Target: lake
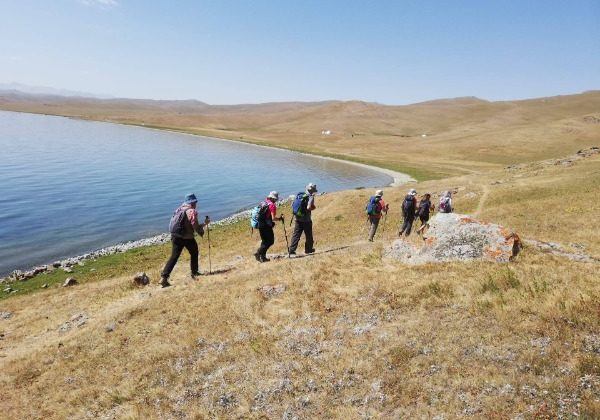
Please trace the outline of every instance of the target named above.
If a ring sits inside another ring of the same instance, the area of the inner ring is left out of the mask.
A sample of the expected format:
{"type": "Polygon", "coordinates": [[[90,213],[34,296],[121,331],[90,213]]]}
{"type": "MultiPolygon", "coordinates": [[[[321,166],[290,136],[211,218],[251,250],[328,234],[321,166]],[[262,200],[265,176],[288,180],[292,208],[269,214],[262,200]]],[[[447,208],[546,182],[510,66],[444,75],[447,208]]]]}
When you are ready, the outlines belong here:
{"type": "Polygon", "coordinates": [[[391,176],[367,168],[292,152],[203,137],[108,123],[92,122],[60,117],[0,111],[0,277],[16,269],[25,269],[114,244],[156,235],[167,231],[169,218],[187,192],[194,192],[199,200],[199,214],[217,220],[254,205],[264,198],[272,190],[277,190],[282,198],[302,190],[308,182],[317,183],[320,193],[359,187],[371,187],[391,184],[391,176]]]}

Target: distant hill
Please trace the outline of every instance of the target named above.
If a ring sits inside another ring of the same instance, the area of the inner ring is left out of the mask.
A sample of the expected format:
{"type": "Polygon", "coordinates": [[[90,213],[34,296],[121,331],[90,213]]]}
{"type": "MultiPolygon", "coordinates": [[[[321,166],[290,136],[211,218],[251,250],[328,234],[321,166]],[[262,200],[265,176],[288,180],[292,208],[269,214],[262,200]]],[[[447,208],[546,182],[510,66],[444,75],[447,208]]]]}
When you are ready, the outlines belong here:
{"type": "Polygon", "coordinates": [[[101,99],[112,98],[108,95],[102,95],[90,93],[89,92],[73,91],[65,89],[60,89],[42,86],[34,86],[13,82],[11,83],[0,83],[0,91],[12,91],[15,93],[22,93],[36,95],[47,95],[73,97],[85,97],[101,99]]]}

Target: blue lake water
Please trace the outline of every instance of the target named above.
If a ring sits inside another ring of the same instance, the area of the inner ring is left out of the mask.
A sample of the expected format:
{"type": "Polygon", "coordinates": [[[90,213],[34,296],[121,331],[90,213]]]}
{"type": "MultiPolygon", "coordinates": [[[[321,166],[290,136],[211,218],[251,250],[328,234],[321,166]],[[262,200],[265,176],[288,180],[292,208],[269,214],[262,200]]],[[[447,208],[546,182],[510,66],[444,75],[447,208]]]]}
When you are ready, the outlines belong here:
{"type": "Polygon", "coordinates": [[[15,269],[23,269],[111,245],[164,233],[173,210],[180,204],[186,193],[194,192],[199,199],[199,213],[217,220],[253,205],[264,198],[270,190],[278,190],[281,198],[300,191],[310,182],[317,183],[320,192],[387,185],[392,182],[392,177],[366,168],[291,152],[208,138],[113,124],[75,120],[67,118],[0,111],[0,277],[15,269]]]}

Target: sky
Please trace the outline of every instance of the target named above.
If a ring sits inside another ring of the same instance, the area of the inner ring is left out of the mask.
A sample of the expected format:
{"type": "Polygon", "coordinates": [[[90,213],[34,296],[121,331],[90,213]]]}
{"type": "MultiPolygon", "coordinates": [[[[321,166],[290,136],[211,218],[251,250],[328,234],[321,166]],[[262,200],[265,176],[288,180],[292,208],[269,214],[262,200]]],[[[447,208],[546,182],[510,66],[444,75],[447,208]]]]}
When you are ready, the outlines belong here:
{"type": "Polygon", "coordinates": [[[0,83],[19,83],[133,98],[168,99],[195,99],[212,104],[232,104],[292,101],[357,100],[398,105],[443,98],[474,96],[489,100],[507,100],[560,95],[600,89],[600,0],[210,0],[0,0],[0,83]]]}

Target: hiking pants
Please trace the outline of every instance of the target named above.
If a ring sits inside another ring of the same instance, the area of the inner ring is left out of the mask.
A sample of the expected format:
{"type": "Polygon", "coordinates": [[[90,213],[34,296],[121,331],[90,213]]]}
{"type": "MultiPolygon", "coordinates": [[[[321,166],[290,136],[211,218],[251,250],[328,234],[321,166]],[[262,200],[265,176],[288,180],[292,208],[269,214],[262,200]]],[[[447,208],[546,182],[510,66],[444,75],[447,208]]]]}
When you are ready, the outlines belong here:
{"type": "Polygon", "coordinates": [[[269,226],[259,228],[259,233],[262,241],[260,246],[256,254],[262,255],[264,257],[266,257],[267,250],[274,244],[274,234],[273,227],[269,226]]]}
{"type": "Polygon", "coordinates": [[[190,254],[191,259],[190,263],[191,273],[197,273],[199,269],[199,264],[198,260],[199,252],[197,243],[195,239],[185,239],[173,236],[171,237],[172,247],[172,253],[160,276],[168,279],[184,248],[186,248],[190,254]]]}
{"type": "Polygon", "coordinates": [[[408,215],[404,215],[404,221],[401,229],[399,233],[399,236],[401,236],[404,232],[405,236],[409,236],[411,232],[414,219],[414,214],[406,214],[408,215]]]}
{"type": "Polygon", "coordinates": [[[376,233],[381,217],[369,216],[370,228],[368,239],[370,241],[372,241],[376,233]]]}
{"type": "Polygon", "coordinates": [[[305,235],[305,253],[309,253],[313,252],[313,242],[312,221],[300,221],[296,220],[290,247],[288,252],[295,252],[298,246],[299,241],[303,231],[305,235]]]}
{"type": "Polygon", "coordinates": [[[425,215],[427,216],[419,216],[419,218],[421,222],[421,226],[422,226],[428,223],[429,217],[429,215],[425,215]]]}

